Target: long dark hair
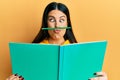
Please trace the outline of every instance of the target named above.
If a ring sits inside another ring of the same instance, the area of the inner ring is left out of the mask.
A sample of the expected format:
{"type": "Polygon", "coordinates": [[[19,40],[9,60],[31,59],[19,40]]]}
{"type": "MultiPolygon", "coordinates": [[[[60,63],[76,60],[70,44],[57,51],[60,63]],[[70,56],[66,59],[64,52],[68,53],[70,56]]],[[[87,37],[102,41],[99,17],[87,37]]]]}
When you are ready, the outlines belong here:
{"type": "MultiPolygon", "coordinates": [[[[64,4],[55,2],[51,2],[53,3],[48,4],[45,9],[43,15],[41,28],[44,28],[48,27],[47,21],[49,12],[53,10],[57,9],[64,13],[67,17],[67,22],[69,27],[71,27],[71,29],[66,29],[66,34],[65,32],[64,38],[65,40],[69,40],[71,44],[72,43],[76,43],[77,42],[73,33],[72,28],[70,17],[69,10],[64,4]]],[[[37,35],[33,41],[32,43],[39,43],[45,39],[50,37],[49,36],[49,35],[47,30],[44,30],[40,29],[39,33],[37,35]]]]}

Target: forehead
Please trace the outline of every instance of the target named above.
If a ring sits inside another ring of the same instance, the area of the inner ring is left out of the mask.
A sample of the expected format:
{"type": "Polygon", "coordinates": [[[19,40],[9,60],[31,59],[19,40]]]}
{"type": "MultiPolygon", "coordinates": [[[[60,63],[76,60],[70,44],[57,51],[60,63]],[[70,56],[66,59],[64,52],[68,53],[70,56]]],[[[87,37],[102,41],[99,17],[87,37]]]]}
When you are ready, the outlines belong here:
{"type": "Polygon", "coordinates": [[[48,17],[51,16],[55,17],[59,17],[63,16],[66,17],[66,16],[62,11],[55,9],[57,10],[53,10],[48,13],[48,17]]]}

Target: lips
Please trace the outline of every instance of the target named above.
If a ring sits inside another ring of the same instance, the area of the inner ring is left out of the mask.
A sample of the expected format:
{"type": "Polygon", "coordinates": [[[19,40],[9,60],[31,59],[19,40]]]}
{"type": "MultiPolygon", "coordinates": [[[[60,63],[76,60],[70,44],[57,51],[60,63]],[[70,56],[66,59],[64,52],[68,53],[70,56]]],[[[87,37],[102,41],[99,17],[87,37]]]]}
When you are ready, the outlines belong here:
{"type": "Polygon", "coordinates": [[[61,30],[57,30],[59,29],[53,31],[56,33],[60,33],[61,30]]]}

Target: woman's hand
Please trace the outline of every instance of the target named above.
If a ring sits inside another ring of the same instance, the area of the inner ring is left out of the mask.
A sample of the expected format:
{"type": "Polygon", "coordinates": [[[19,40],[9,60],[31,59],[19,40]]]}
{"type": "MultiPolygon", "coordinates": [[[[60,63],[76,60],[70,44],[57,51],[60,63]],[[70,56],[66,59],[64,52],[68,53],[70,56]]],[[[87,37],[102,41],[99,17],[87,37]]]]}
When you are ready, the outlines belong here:
{"type": "Polygon", "coordinates": [[[99,72],[95,73],[95,75],[96,77],[88,79],[91,80],[108,80],[107,74],[104,72],[99,72]]]}
{"type": "Polygon", "coordinates": [[[14,74],[10,76],[5,80],[23,80],[25,79],[21,76],[16,75],[18,74],[14,74]]]}

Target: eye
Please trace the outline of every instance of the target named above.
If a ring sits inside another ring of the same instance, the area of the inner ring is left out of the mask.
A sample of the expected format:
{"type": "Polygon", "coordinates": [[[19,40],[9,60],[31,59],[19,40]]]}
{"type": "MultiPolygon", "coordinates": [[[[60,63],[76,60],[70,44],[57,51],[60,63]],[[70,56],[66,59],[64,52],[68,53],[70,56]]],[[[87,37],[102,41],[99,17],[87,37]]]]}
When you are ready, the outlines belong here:
{"type": "Polygon", "coordinates": [[[53,22],[55,22],[55,19],[51,18],[49,19],[48,20],[48,21],[53,22]]]}
{"type": "Polygon", "coordinates": [[[64,19],[60,19],[59,22],[63,23],[65,20],[64,19]]]}

